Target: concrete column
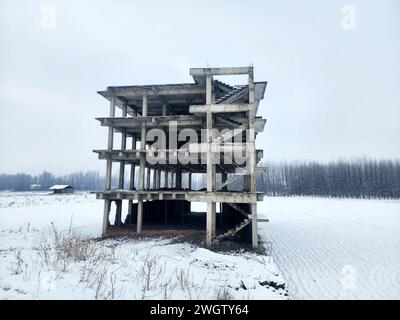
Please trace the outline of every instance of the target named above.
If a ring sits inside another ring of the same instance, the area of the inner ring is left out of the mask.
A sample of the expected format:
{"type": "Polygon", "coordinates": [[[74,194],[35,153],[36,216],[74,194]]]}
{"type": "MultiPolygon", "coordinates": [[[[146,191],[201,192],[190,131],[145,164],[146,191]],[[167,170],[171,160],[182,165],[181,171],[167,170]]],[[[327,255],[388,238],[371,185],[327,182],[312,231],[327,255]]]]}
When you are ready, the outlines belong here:
{"type": "MultiPolygon", "coordinates": [[[[102,236],[105,236],[106,234],[109,223],[109,216],[111,205],[111,201],[107,199],[104,203],[103,221],[102,232],[102,236]]],[[[106,165],[105,188],[106,191],[111,189],[112,162],[110,157],[107,161],[106,165]]],[[[111,125],[108,130],[108,139],[107,150],[112,150],[113,148],[114,129],[111,125]]],[[[110,104],[109,117],[115,117],[115,95],[111,95],[110,104]]]]}
{"type": "Polygon", "coordinates": [[[141,233],[142,232],[143,210],[143,200],[139,200],[138,202],[137,213],[137,233],[141,233]]]}
{"type": "MultiPolygon", "coordinates": [[[[131,164],[130,169],[130,187],[129,187],[131,191],[134,190],[135,186],[134,182],[135,180],[135,165],[133,164],[131,164]]],[[[131,220],[131,221],[133,220],[132,213],[132,207],[133,201],[131,200],[129,200],[128,207],[128,213],[130,214],[131,220]]],[[[136,148],[136,135],[133,135],[132,138],[132,150],[135,150],[136,148]]]]}
{"type": "Polygon", "coordinates": [[[153,169],[152,172],[153,172],[152,183],[152,189],[156,189],[156,182],[157,184],[156,180],[157,182],[156,173],[157,170],[153,169]]]}
{"type": "MultiPolygon", "coordinates": [[[[140,155],[139,181],[138,189],[141,191],[144,190],[145,168],[146,156],[144,152],[141,152],[140,155]]],[[[143,199],[138,200],[137,221],[137,233],[141,233],[142,229],[143,213],[143,199]]],[[[141,150],[146,150],[146,124],[142,122],[141,133],[141,150]]],[[[147,116],[148,100],[147,95],[143,95],[142,114],[143,117],[147,116]]]]}
{"type": "Polygon", "coordinates": [[[116,212],[114,225],[118,227],[120,227],[122,224],[121,218],[122,212],[122,200],[117,200],[115,201],[116,205],[116,212]]]}
{"type": "Polygon", "coordinates": [[[176,174],[176,187],[177,189],[181,189],[182,187],[182,173],[181,171],[177,171],[176,174]]]}
{"type": "MultiPolygon", "coordinates": [[[[119,189],[123,189],[124,188],[124,184],[125,166],[125,162],[123,161],[120,162],[119,181],[119,189]]],[[[126,130],[124,129],[121,134],[121,150],[126,150],[126,130]]],[[[122,117],[126,117],[127,115],[127,106],[128,105],[124,104],[122,113],[122,117]]]]}
{"type": "MultiPolygon", "coordinates": [[[[122,200],[118,200],[120,201],[116,201],[116,214],[115,225],[117,226],[121,226],[122,224],[121,218],[122,216],[122,200]]],[[[120,163],[118,188],[120,189],[124,189],[125,164],[125,163],[126,162],[122,161],[120,163]]],[[[122,129],[121,136],[121,150],[126,150],[126,131],[122,129]]],[[[126,117],[127,115],[127,106],[125,103],[122,110],[122,117],[126,117]]]]}
{"type": "MultiPolygon", "coordinates": [[[[112,165],[112,161],[111,159],[107,159],[106,175],[105,180],[105,190],[109,190],[111,189],[111,185],[112,165]]],[[[108,139],[107,150],[111,150],[113,149],[114,129],[111,125],[108,130],[108,139]]],[[[115,117],[115,96],[112,96],[110,102],[110,108],[109,117],[111,118],[115,117]]]]}
{"type": "Polygon", "coordinates": [[[190,191],[192,188],[192,174],[191,171],[188,175],[188,187],[190,191]]]}
{"type": "Polygon", "coordinates": [[[146,168],[146,190],[150,190],[151,188],[150,182],[151,180],[150,181],[151,174],[151,170],[150,168],[146,168]]]}
{"type": "Polygon", "coordinates": [[[169,172],[168,171],[164,171],[164,187],[167,188],[169,187],[169,178],[168,180],[169,176],[169,172]]]}
{"type": "MultiPolygon", "coordinates": [[[[206,116],[207,128],[207,192],[213,192],[215,189],[215,177],[213,177],[215,170],[215,166],[211,147],[212,139],[212,130],[213,120],[211,111],[208,111],[206,116]]],[[[206,246],[212,246],[212,240],[215,236],[216,214],[216,202],[207,202],[207,210],[206,233],[206,246]]],[[[208,105],[212,104],[212,75],[206,75],[206,104],[208,105]]]]}
{"type": "Polygon", "coordinates": [[[212,240],[215,236],[216,214],[216,203],[214,202],[207,202],[207,216],[206,229],[207,227],[206,234],[206,243],[207,247],[212,245],[212,240]]]}
{"type": "MultiPolygon", "coordinates": [[[[255,111],[248,111],[249,127],[249,143],[251,147],[248,160],[249,161],[250,169],[249,182],[250,192],[256,194],[256,175],[255,171],[256,165],[256,159],[255,136],[254,123],[255,115],[255,111]]],[[[257,216],[257,202],[253,202],[250,206],[251,207],[252,223],[252,245],[254,249],[258,249],[258,239],[257,216]]],[[[255,103],[254,79],[253,68],[251,67],[249,74],[248,84],[249,88],[249,103],[255,103]]]]}
{"type": "MultiPolygon", "coordinates": [[[[144,190],[145,169],[146,156],[144,152],[140,152],[140,158],[139,177],[138,190],[144,190]]],[[[142,151],[146,150],[146,124],[142,122],[141,131],[141,143],[140,148],[142,151]]],[[[144,95],[143,98],[142,117],[147,116],[147,95],[144,95]]]]}
{"type": "Polygon", "coordinates": [[[174,175],[173,178],[174,184],[174,188],[177,188],[177,172],[174,172],[173,175],[174,175]]]}
{"type": "Polygon", "coordinates": [[[160,184],[161,174],[161,170],[157,169],[159,170],[156,170],[156,189],[160,189],[160,184]]]}
{"type": "Polygon", "coordinates": [[[106,235],[109,224],[109,216],[111,205],[111,201],[109,200],[105,200],[104,205],[103,221],[102,230],[102,235],[103,237],[106,235]]]}
{"type": "MultiPolygon", "coordinates": [[[[168,188],[168,172],[166,171],[163,172],[164,178],[164,188],[168,188]]],[[[167,105],[164,103],[163,102],[162,109],[162,116],[167,116],[167,105]]],[[[158,184],[158,188],[160,188],[160,184],[161,176],[160,177],[161,172],[159,170],[159,176],[158,178],[159,180],[158,184]]],[[[167,140],[168,142],[168,139],[167,140]]]]}

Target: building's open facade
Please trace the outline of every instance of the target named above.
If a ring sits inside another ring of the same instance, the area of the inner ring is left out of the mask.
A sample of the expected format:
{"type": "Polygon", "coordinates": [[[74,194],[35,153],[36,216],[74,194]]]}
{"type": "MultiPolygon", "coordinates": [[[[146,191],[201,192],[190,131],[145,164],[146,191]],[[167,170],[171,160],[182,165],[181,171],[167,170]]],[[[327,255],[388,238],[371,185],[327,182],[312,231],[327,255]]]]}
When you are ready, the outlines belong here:
{"type": "Polygon", "coordinates": [[[205,244],[209,246],[231,237],[243,234],[243,238],[251,242],[254,248],[258,248],[257,221],[257,201],[263,200],[263,194],[256,191],[256,173],[264,169],[257,166],[263,155],[262,150],[255,150],[255,136],[264,129],[266,120],[256,116],[260,100],[264,97],[267,82],[254,82],[253,67],[233,67],[231,68],[191,68],[190,73],[194,79],[194,83],[158,85],[109,87],[98,93],[110,101],[109,117],[98,118],[102,126],[108,126],[108,144],[106,150],[93,150],[99,154],[99,159],[107,159],[105,190],[97,193],[97,199],[104,199],[103,236],[112,227],[109,220],[111,203],[115,202],[116,211],[113,225],[118,228],[124,224],[136,225],[136,233],[146,229],[147,222],[156,223],[184,223],[190,218],[191,202],[207,202],[207,211],[205,215],[205,244]],[[247,75],[247,84],[239,86],[231,86],[215,78],[224,76],[247,75]],[[207,175],[205,189],[193,190],[193,176],[200,173],[207,175]],[[111,184],[113,162],[119,163],[119,184],[113,189],[111,184]],[[122,137],[120,148],[114,149],[114,132],[120,132],[122,137]],[[122,219],[122,203],[125,199],[128,203],[128,215],[123,223],[122,219]],[[232,191],[230,187],[236,181],[241,181],[242,190],[232,191]],[[129,189],[125,180],[125,170],[129,167],[129,189]],[[121,117],[116,117],[116,107],[122,110],[121,117]]]}

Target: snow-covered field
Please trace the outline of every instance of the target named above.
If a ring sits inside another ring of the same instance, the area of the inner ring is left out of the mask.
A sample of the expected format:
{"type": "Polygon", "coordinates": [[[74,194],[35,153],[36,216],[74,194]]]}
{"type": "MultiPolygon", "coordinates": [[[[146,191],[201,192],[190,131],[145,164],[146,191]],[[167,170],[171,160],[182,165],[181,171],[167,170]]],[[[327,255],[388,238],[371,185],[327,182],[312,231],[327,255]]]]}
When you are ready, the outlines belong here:
{"type": "Polygon", "coordinates": [[[270,219],[270,223],[260,223],[262,238],[272,242],[272,255],[283,274],[289,286],[289,293],[292,299],[400,299],[400,201],[387,200],[328,199],[305,197],[272,197],[265,199],[259,211],[270,219]]]}
{"type": "Polygon", "coordinates": [[[94,195],[86,193],[76,193],[72,195],[50,195],[46,193],[0,193],[0,298],[7,299],[182,299],[286,299],[286,291],[278,287],[284,285],[284,281],[272,259],[267,256],[244,252],[228,254],[217,253],[185,243],[173,243],[167,239],[137,240],[129,239],[96,241],[88,239],[98,236],[101,229],[102,201],[95,200],[94,195]]]}
{"type": "Polygon", "coordinates": [[[93,195],[86,193],[57,196],[37,192],[33,193],[0,193],[0,299],[118,298],[127,299],[211,299],[215,298],[258,299],[277,299],[286,298],[284,290],[261,284],[265,282],[282,284],[286,279],[291,299],[400,299],[400,201],[390,200],[368,200],[328,199],[305,197],[269,197],[259,204],[259,215],[269,218],[271,222],[259,222],[259,232],[267,250],[271,249],[273,260],[266,256],[247,253],[233,254],[220,254],[185,243],[172,243],[167,239],[85,241],[77,248],[72,239],[98,237],[101,227],[102,201],[96,201],[93,195]],[[53,231],[51,221],[58,231],[53,231]],[[68,237],[72,233],[76,236],[68,237]]]}

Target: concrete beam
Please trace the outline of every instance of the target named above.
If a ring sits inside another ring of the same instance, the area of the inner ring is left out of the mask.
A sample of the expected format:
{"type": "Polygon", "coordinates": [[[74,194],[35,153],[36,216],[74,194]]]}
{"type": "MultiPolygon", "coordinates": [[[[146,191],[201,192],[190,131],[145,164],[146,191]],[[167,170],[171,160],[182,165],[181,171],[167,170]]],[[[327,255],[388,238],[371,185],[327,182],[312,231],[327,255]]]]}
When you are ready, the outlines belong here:
{"type": "Polygon", "coordinates": [[[244,112],[253,111],[257,109],[257,103],[251,103],[247,104],[243,103],[241,104],[223,104],[201,105],[191,105],[189,108],[189,112],[192,113],[204,113],[208,112],[217,113],[223,113],[244,112]]]}
{"type": "Polygon", "coordinates": [[[215,192],[197,191],[175,190],[161,190],[139,191],[117,190],[111,190],[113,191],[96,192],[97,199],[118,200],[130,199],[135,200],[184,200],[196,202],[211,202],[234,203],[252,203],[263,200],[264,195],[261,191],[254,194],[247,192],[215,192]]]}
{"type": "Polygon", "coordinates": [[[179,127],[196,126],[200,126],[204,123],[202,119],[193,115],[182,115],[178,116],[167,116],[163,117],[157,116],[149,116],[134,118],[114,118],[99,117],[95,119],[100,121],[102,126],[115,126],[129,128],[140,127],[144,122],[149,128],[152,127],[168,126],[172,122],[176,122],[179,127]]]}
{"type": "Polygon", "coordinates": [[[223,67],[221,68],[190,68],[190,75],[193,76],[197,76],[216,75],[214,76],[221,75],[234,75],[249,74],[249,72],[254,68],[252,67],[223,67]]]}
{"type": "Polygon", "coordinates": [[[140,97],[144,95],[151,96],[156,96],[163,95],[161,96],[176,95],[204,94],[204,88],[203,88],[196,84],[179,84],[180,85],[146,86],[137,86],[115,87],[110,87],[105,91],[99,91],[98,93],[104,97],[108,97],[114,94],[118,97],[140,97]]]}

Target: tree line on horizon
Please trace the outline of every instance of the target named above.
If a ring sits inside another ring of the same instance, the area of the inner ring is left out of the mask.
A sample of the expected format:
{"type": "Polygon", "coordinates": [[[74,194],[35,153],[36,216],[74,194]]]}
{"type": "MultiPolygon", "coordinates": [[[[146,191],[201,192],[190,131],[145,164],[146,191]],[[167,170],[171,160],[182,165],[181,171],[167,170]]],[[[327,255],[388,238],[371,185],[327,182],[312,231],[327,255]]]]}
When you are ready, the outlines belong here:
{"type": "MultiPolygon", "coordinates": [[[[343,160],[326,163],[310,162],[295,162],[265,163],[261,165],[267,168],[266,172],[257,175],[257,190],[263,192],[269,196],[290,196],[294,195],[307,196],[315,196],[349,198],[400,198],[400,160],[386,160],[360,159],[358,160],[343,160]]],[[[49,172],[45,171],[37,175],[32,175],[24,173],[12,174],[0,174],[0,190],[21,191],[27,191],[32,190],[32,185],[40,185],[36,190],[47,190],[55,184],[63,184],[70,185],[77,190],[102,190],[104,186],[104,177],[97,171],[78,172],[59,176],[55,176],[49,172]]],[[[193,187],[200,189],[205,186],[205,175],[194,175],[193,180],[193,187]]],[[[229,186],[233,190],[241,190],[240,182],[239,180],[229,186]]],[[[118,175],[113,175],[112,180],[112,186],[118,186],[118,175]]],[[[125,189],[129,184],[128,177],[125,177],[125,189]]]]}
{"type": "Polygon", "coordinates": [[[32,189],[42,191],[47,190],[52,186],[57,184],[66,185],[70,185],[77,190],[96,190],[101,189],[104,185],[104,178],[100,176],[100,173],[96,171],[78,172],[65,175],[56,176],[46,171],[45,171],[37,175],[32,175],[24,173],[12,174],[0,174],[0,190],[19,191],[28,191],[32,189]],[[39,186],[41,187],[32,187],[35,185],[39,186]]]}
{"type": "Polygon", "coordinates": [[[267,168],[266,172],[257,176],[257,189],[271,196],[288,196],[292,195],[309,196],[337,197],[342,198],[400,198],[400,160],[387,160],[360,159],[345,161],[343,160],[326,163],[310,162],[294,162],[268,163],[264,164],[267,168]]]}

